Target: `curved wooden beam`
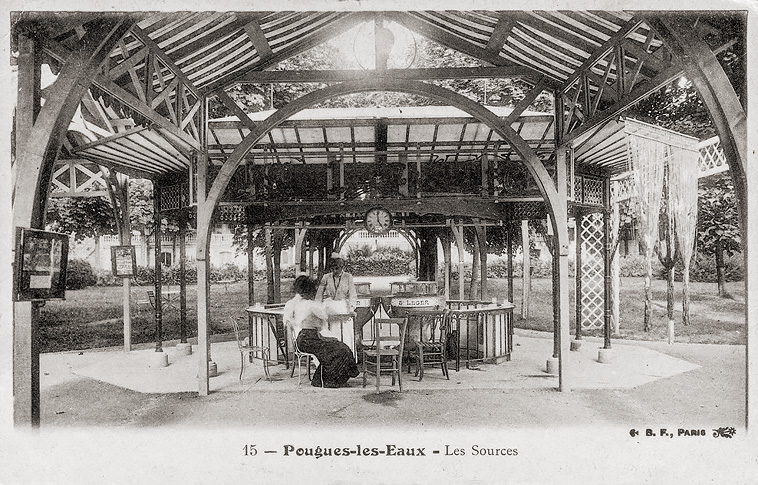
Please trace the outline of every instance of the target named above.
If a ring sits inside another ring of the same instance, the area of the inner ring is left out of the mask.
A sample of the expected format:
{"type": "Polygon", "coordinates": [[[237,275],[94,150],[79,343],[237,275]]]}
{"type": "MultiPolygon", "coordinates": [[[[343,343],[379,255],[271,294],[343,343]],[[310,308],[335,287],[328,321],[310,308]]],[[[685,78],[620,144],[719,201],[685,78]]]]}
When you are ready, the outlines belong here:
{"type": "MultiPolygon", "coordinates": [[[[502,119],[483,106],[459,94],[438,86],[417,81],[382,79],[368,79],[337,84],[308,94],[278,110],[255,127],[235,149],[224,164],[209,190],[206,204],[198,209],[198,223],[210,223],[212,212],[238,166],[253,146],[272,129],[296,113],[315,104],[331,98],[347,94],[371,91],[389,91],[416,94],[446,102],[468,113],[484,123],[508,142],[522,159],[536,182],[551,214],[557,207],[562,207],[565,213],[565,201],[561,204],[555,185],[544,166],[530,146],[502,119]]],[[[198,248],[205,247],[198,243],[198,248]]],[[[554,224],[558,218],[553,217],[554,224]]]]}
{"type": "Polygon", "coordinates": [[[105,18],[89,31],[81,41],[79,49],[71,53],[54,84],[48,88],[48,96],[34,124],[26,144],[18,148],[17,159],[18,168],[13,190],[13,215],[14,227],[42,227],[44,209],[51,170],[71,120],[84,94],[87,90],[98,70],[112,49],[129,30],[136,21],[127,16],[105,18]]]}
{"type": "MultiPolygon", "coordinates": [[[[746,113],[732,85],[711,49],[696,33],[691,18],[681,18],[677,16],[652,16],[646,21],[663,39],[685,71],[685,75],[693,82],[712,119],[724,150],[737,197],[741,228],[743,253],[746,271],[746,275],[750,275],[751,262],[748,254],[750,234],[748,223],[747,179],[746,168],[748,154],[747,143],[747,126],[746,113]]],[[[758,416],[751,412],[751,405],[758,401],[758,394],[752,381],[758,372],[758,366],[753,358],[755,346],[754,339],[748,337],[746,355],[746,408],[745,423],[748,429],[754,430],[758,425],[758,416]]],[[[755,314],[755,307],[747,298],[745,309],[745,321],[748,326],[747,335],[755,334],[750,331],[751,313],[755,314]]],[[[751,278],[745,277],[745,292],[747,296],[752,286],[751,278]]]]}
{"type": "MultiPolygon", "coordinates": [[[[242,140],[223,165],[205,199],[198,197],[197,222],[197,262],[206,262],[212,215],[219,200],[240,163],[256,143],[272,129],[300,111],[328,99],[348,94],[372,91],[385,91],[415,94],[445,102],[464,111],[485,124],[509,143],[520,157],[535,180],[546,203],[560,248],[568,248],[567,201],[561,198],[555,184],[543,164],[525,140],[511,128],[509,124],[486,108],[460,94],[435,85],[417,81],[377,78],[346,82],[330,86],[310,93],[281,108],[260,123],[242,140]]],[[[562,326],[568,326],[568,300],[567,261],[562,261],[562,275],[566,275],[561,284],[561,306],[565,316],[562,326]]],[[[198,373],[200,394],[207,394],[208,387],[207,364],[201,352],[200,365],[206,367],[198,373]]],[[[198,298],[198,332],[207,329],[207,316],[203,311],[205,302],[198,298]]],[[[564,378],[564,368],[561,364],[558,389],[565,391],[571,390],[564,378]]],[[[559,186],[565,186],[565,181],[560,181],[559,186]]],[[[203,285],[199,282],[198,293],[203,285]]],[[[198,274],[198,279],[205,275],[198,274]]]]}
{"type": "MultiPolygon", "coordinates": [[[[30,131],[26,142],[17,148],[13,194],[13,226],[18,227],[42,228],[44,224],[44,213],[52,171],[66,132],[77,107],[101,65],[120,38],[124,36],[135,22],[132,16],[106,16],[81,39],[78,47],[67,59],[55,83],[48,88],[47,98],[30,131]]],[[[40,415],[38,317],[30,302],[16,302],[14,306],[13,327],[13,372],[14,422],[18,425],[39,426],[40,415]]],[[[29,81],[21,78],[19,84],[29,81]]]]}

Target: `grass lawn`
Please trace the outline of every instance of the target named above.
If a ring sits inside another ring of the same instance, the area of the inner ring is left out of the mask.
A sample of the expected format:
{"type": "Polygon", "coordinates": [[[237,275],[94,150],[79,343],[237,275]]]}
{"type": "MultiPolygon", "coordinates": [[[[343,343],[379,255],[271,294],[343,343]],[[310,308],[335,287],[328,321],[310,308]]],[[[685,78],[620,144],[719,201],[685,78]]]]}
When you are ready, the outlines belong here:
{"type": "MultiPolygon", "coordinates": [[[[122,287],[94,287],[81,290],[66,291],[66,301],[50,301],[41,309],[40,326],[41,352],[49,352],[123,345],[122,287]]],[[[692,283],[691,325],[685,327],[681,322],[681,283],[676,285],[676,338],[678,342],[699,343],[744,344],[744,284],[740,282],[728,283],[727,288],[733,299],[717,298],[715,283],[692,283]]],[[[653,281],[653,329],[649,332],[643,332],[644,287],[643,278],[622,278],[620,303],[621,321],[620,334],[613,338],[667,341],[666,296],[666,281],[653,281]]],[[[230,318],[236,318],[245,328],[247,300],[247,282],[239,282],[225,286],[212,284],[210,302],[211,310],[210,331],[211,335],[228,334],[231,330],[230,318]]],[[[515,279],[514,284],[515,305],[514,318],[516,328],[552,331],[551,280],[544,278],[532,280],[532,301],[529,319],[521,319],[521,280],[515,279]]],[[[155,342],[155,326],[152,306],[136,304],[137,300],[146,298],[146,287],[133,287],[131,303],[132,307],[132,343],[137,344],[155,342]]],[[[164,310],[162,328],[164,341],[179,339],[179,310],[164,310]]],[[[196,337],[196,290],[194,286],[188,287],[187,298],[188,336],[196,337]]],[[[497,296],[501,302],[506,295],[506,279],[490,279],[488,283],[490,296],[497,296]]],[[[256,302],[266,302],[266,282],[257,282],[255,292],[256,302]]],[[[282,283],[282,302],[291,297],[291,279],[284,279],[282,283]]],[[[574,330],[573,285],[571,291],[571,325],[574,330]]],[[[452,298],[457,298],[457,281],[452,284],[452,298]]],[[[597,329],[584,335],[602,335],[602,329],[597,329]]]]}

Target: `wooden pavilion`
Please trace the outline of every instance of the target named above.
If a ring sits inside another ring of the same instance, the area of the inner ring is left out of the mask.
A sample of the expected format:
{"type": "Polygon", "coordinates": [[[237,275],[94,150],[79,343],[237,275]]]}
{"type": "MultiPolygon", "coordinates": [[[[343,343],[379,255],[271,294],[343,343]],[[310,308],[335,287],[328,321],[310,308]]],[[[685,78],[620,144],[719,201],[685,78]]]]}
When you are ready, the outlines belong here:
{"type": "MultiPolygon", "coordinates": [[[[291,227],[337,231],[319,250],[326,256],[342,231],[361,223],[365,211],[378,206],[391,211],[396,225],[415,231],[424,256],[420,278],[434,278],[437,238],[451,238],[462,225],[475,226],[481,241],[488,227],[525,219],[549,219],[554,257],[554,302],[560,391],[572,389],[568,364],[569,328],[568,221],[577,211],[602,213],[599,228],[607,273],[610,179],[625,169],[617,158],[579,156],[600,142],[628,107],[683,75],[694,83],[717,129],[738,195],[743,233],[748,240],[746,189],[747,137],[744,83],[732,86],[716,56],[736,44],[746,49],[746,15],[738,12],[685,13],[602,11],[523,12],[519,11],[271,12],[96,13],[20,13],[13,16],[13,51],[17,51],[18,79],[13,167],[13,227],[42,229],[48,191],[61,170],[87,170],[107,185],[117,211],[122,245],[131,244],[124,175],[151,178],[156,188],[156,210],[191,212],[197,228],[199,395],[208,395],[209,240],[212,221],[232,220],[256,227],[291,227]],[[357,25],[367,22],[381,39],[388,22],[399,23],[416,34],[479,60],[480,67],[421,69],[389,69],[381,42],[377,42],[375,70],[272,71],[273,66],[357,25]],[[274,111],[248,115],[226,92],[239,83],[276,83],[317,82],[327,84],[274,111]],[[488,107],[429,81],[441,79],[481,79],[521,78],[533,86],[524,99],[507,109],[488,107]],[[432,99],[438,106],[349,111],[311,109],[323,101],[348,94],[372,91],[408,93],[432,99]],[[554,97],[554,114],[532,113],[526,109],[545,90],[554,97]],[[208,99],[215,97],[236,116],[209,121],[208,99]],[[58,76],[55,82],[42,90],[39,74],[44,63],[58,76]]],[[[39,423],[39,366],[36,303],[19,300],[13,304],[15,421],[19,426],[39,423]]],[[[156,299],[156,321],[161,324],[160,298],[156,299]]]]}

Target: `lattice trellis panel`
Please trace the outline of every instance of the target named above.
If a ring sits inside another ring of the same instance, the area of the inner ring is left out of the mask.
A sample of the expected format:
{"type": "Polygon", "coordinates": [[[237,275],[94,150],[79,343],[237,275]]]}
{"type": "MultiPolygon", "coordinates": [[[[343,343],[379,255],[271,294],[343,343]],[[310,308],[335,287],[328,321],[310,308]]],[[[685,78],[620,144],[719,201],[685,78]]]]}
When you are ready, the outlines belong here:
{"type": "Polygon", "coordinates": [[[107,196],[108,194],[105,181],[99,167],[93,163],[89,163],[78,160],[63,160],[56,163],[53,175],[51,180],[50,193],[50,197],[82,197],[107,196]]]}
{"type": "Polygon", "coordinates": [[[700,154],[698,162],[700,170],[699,177],[711,175],[725,171],[729,169],[729,167],[723,150],[720,146],[720,141],[718,137],[714,137],[700,143],[698,146],[700,154]]]}
{"type": "Polygon", "coordinates": [[[511,205],[511,210],[512,218],[516,220],[522,220],[526,219],[528,220],[545,219],[547,212],[547,210],[544,202],[516,202],[511,205]]]}
{"type": "Polygon", "coordinates": [[[582,306],[581,317],[581,325],[583,329],[602,328],[604,321],[604,274],[603,233],[604,226],[602,213],[593,213],[585,215],[582,219],[580,230],[582,231],[582,267],[580,273],[582,284],[581,302],[582,306]]]}
{"type": "Polygon", "coordinates": [[[247,220],[245,206],[241,205],[221,205],[216,208],[215,216],[216,222],[227,223],[245,223],[247,220]]]}

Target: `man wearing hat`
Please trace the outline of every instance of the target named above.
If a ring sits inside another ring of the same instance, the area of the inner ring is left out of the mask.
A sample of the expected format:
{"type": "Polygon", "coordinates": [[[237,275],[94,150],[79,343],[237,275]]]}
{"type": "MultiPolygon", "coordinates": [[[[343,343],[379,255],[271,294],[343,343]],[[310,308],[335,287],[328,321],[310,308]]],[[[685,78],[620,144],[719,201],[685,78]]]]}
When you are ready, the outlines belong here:
{"type": "Polygon", "coordinates": [[[344,270],[346,264],[342,256],[336,252],[331,253],[329,263],[331,272],[324,275],[320,283],[316,296],[316,301],[331,299],[335,301],[344,301],[346,305],[346,313],[350,313],[354,312],[357,301],[357,294],[353,280],[353,276],[344,270]]]}

